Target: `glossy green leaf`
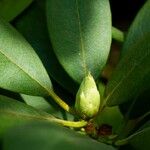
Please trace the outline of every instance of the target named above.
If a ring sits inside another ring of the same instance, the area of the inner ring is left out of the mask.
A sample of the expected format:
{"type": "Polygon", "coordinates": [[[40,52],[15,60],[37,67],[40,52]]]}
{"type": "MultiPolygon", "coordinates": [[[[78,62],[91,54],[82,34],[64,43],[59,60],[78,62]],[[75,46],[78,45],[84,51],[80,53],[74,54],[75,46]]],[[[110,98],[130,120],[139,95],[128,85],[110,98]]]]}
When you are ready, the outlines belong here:
{"type": "Polygon", "coordinates": [[[51,40],[55,53],[59,61],[66,71],[73,79],[79,83],[81,83],[82,79],[86,76],[89,70],[96,79],[99,76],[107,60],[110,48],[111,40],[111,17],[109,4],[109,0],[88,0],[84,1],[78,0],[47,0],[47,15],[48,27],[51,40]]]}
{"type": "Polygon", "coordinates": [[[78,150],[82,149],[91,150],[91,149],[98,150],[100,149],[105,150],[115,150],[115,148],[111,147],[111,146],[100,143],[83,135],[78,134],[80,133],[75,133],[75,131],[53,124],[41,123],[31,123],[33,124],[28,124],[24,126],[21,126],[15,129],[14,129],[10,132],[4,137],[4,149],[7,150],[20,150],[18,149],[25,150],[29,149],[34,150],[47,150],[52,149],[52,150],[56,149],[67,150],[78,150]]]}
{"type": "Polygon", "coordinates": [[[32,95],[38,95],[43,96],[48,95],[52,88],[51,86],[51,82],[44,67],[43,66],[41,61],[36,54],[33,49],[23,37],[10,25],[1,20],[0,21],[0,72],[0,87],[6,89],[16,92],[32,95]]]}
{"type": "Polygon", "coordinates": [[[138,94],[148,89],[150,89],[150,75],[149,77],[150,71],[150,41],[150,14],[149,16],[150,1],[147,1],[146,3],[137,16],[130,29],[125,42],[124,45],[123,50],[125,53],[122,57],[116,69],[113,73],[112,77],[110,80],[106,89],[106,96],[107,105],[111,106],[120,104],[126,101],[132,100],[133,98],[137,97],[138,94]],[[140,22],[139,24],[137,23],[140,22]]]}
{"type": "Polygon", "coordinates": [[[12,20],[18,15],[27,7],[30,5],[33,0],[0,0],[0,16],[6,20],[6,21],[10,21],[12,20]]]}
{"type": "Polygon", "coordinates": [[[24,123],[28,121],[35,120],[33,121],[40,120],[44,120],[43,116],[47,115],[46,113],[35,109],[32,107],[23,103],[7,97],[5,96],[0,95],[0,136],[10,128],[13,126],[24,123]]]}
{"type": "Polygon", "coordinates": [[[45,0],[42,1],[38,0],[39,1],[36,0],[29,9],[26,10],[25,13],[16,19],[14,24],[18,31],[22,33],[24,37],[25,37],[35,50],[36,52],[39,56],[43,63],[43,64],[45,67],[50,76],[54,79],[62,86],[69,91],[73,93],[75,93],[77,90],[77,86],[74,82],[67,74],[59,63],[53,51],[48,35],[47,27],[46,23],[45,6],[45,0]]]}

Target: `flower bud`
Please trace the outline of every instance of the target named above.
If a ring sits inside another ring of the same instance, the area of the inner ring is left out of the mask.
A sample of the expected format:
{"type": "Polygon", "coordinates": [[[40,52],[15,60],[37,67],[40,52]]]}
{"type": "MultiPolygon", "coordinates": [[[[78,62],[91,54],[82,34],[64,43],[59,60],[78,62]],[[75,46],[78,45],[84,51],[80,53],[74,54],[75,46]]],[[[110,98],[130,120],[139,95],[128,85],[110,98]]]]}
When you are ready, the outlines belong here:
{"type": "Polygon", "coordinates": [[[100,101],[100,95],[95,82],[91,74],[89,73],[83,80],[77,93],[76,97],[75,108],[77,112],[82,118],[87,119],[94,117],[98,112],[99,111],[100,101]]]}

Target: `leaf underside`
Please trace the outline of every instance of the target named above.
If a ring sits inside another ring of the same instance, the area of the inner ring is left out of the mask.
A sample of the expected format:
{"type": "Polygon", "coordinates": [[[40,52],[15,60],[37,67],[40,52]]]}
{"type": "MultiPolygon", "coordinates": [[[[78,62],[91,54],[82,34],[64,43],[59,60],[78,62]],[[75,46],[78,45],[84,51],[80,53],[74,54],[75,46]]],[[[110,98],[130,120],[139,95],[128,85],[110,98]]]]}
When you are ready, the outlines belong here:
{"type": "Polygon", "coordinates": [[[52,88],[51,86],[51,82],[44,67],[43,66],[41,61],[36,54],[33,49],[23,37],[10,25],[1,20],[0,21],[0,72],[0,87],[9,90],[16,92],[32,95],[36,95],[45,96],[50,92],[52,88]]]}

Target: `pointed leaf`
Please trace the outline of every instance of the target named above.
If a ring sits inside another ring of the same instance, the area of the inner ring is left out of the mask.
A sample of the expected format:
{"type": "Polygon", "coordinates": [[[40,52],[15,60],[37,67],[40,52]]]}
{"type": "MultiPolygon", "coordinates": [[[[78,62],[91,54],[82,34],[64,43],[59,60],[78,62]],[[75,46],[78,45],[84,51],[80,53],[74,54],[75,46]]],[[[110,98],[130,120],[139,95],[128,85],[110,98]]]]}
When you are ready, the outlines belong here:
{"type": "Polygon", "coordinates": [[[47,74],[45,69],[42,64],[42,63],[36,54],[33,49],[23,37],[10,25],[1,20],[0,21],[0,72],[0,87],[6,89],[17,92],[33,95],[39,95],[44,96],[49,94],[47,93],[51,91],[51,82],[47,74]]]}
{"type": "Polygon", "coordinates": [[[93,76],[97,78],[102,70],[106,62],[109,53],[111,41],[111,17],[109,4],[109,0],[88,0],[84,1],[78,0],[47,0],[47,18],[50,37],[53,45],[54,51],[59,61],[64,68],[73,79],[79,83],[83,80],[83,76],[84,78],[89,70],[93,76]]]}
{"type": "Polygon", "coordinates": [[[91,149],[98,150],[100,149],[105,150],[114,150],[116,149],[111,146],[107,145],[98,142],[78,133],[78,134],[71,130],[51,123],[47,124],[48,123],[31,123],[33,124],[28,124],[24,126],[21,126],[15,129],[11,130],[4,138],[4,149],[7,150],[20,150],[18,149],[25,150],[29,149],[36,150],[50,150],[50,149],[54,150],[58,149],[65,150],[84,150],[82,149],[91,150],[91,149]]]}
{"type": "Polygon", "coordinates": [[[106,89],[106,98],[107,104],[111,106],[120,104],[126,101],[131,100],[136,97],[140,93],[148,89],[150,89],[150,75],[149,77],[150,71],[150,40],[150,14],[149,16],[150,1],[147,1],[146,3],[137,16],[130,29],[123,47],[124,54],[121,59],[119,63],[110,80],[106,89]]]}
{"type": "Polygon", "coordinates": [[[19,14],[27,7],[30,5],[33,0],[1,0],[0,3],[0,16],[4,18],[6,21],[10,21],[12,20],[19,14]]]}

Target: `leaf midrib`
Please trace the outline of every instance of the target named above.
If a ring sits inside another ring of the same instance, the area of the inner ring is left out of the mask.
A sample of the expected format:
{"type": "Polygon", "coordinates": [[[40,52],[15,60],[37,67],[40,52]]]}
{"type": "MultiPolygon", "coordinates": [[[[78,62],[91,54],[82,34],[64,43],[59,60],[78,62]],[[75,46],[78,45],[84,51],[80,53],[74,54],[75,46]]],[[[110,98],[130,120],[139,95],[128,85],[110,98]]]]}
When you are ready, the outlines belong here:
{"type": "Polygon", "coordinates": [[[41,120],[50,121],[50,119],[53,120],[55,119],[55,117],[51,115],[44,112],[45,113],[45,117],[43,113],[43,115],[39,114],[38,115],[38,111],[37,114],[32,114],[34,115],[30,114],[32,115],[28,114],[23,114],[19,112],[17,112],[11,111],[7,109],[7,110],[2,109],[1,111],[0,109],[0,113],[4,114],[2,113],[7,114],[12,116],[16,116],[17,119],[17,115],[19,119],[19,117],[22,118],[33,119],[37,119],[41,120]]]}
{"type": "Polygon", "coordinates": [[[76,6],[77,14],[78,24],[80,39],[80,45],[81,57],[83,58],[81,58],[83,62],[83,65],[82,66],[84,70],[84,74],[86,75],[87,73],[87,69],[85,55],[85,49],[83,39],[82,29],[81,25],[79,8],[78,4],[78,0],[76,0],[76,6]]]}
{"type": "Polygon", "coordinates": [[[106,98],[105,102],[106,104],[108,100],[113,94],[121,84],[132,72],[132,71],[136,69],[136,67],[140,65],[143,61],[144,59],[150,55],[150,53],[145,55],[144,55],[139,63],[135,64],[124,77],[124,79],[123,77],[121,81],[120,79],[120,81],[113,89],[106,98]]]}
{"type": "Polygon", "coordinates": [[[33,77],[31,76],[33,75],[28,74],[21,66],[17,65],[13,59],[5,54],[5,53],[0,50],[1,54],[5,56],[3,57],[5,57],[12,63],[16,66],[21,70],[28,76],[33,80],[45,90],[48,94],[52,92],[44,86],[37,80],[33,77]]]}
{"type": "Polygon", "coordinates": [[[15,112],[6,110],[0,110],[0,113],[4,113],[12,116],[18,116],[24,118],[38,119],[43,120],[47,120],[45,117],[41,116],[38,114],[38,117],[37,114],[33,115],[29,115],[15,112]]]}

